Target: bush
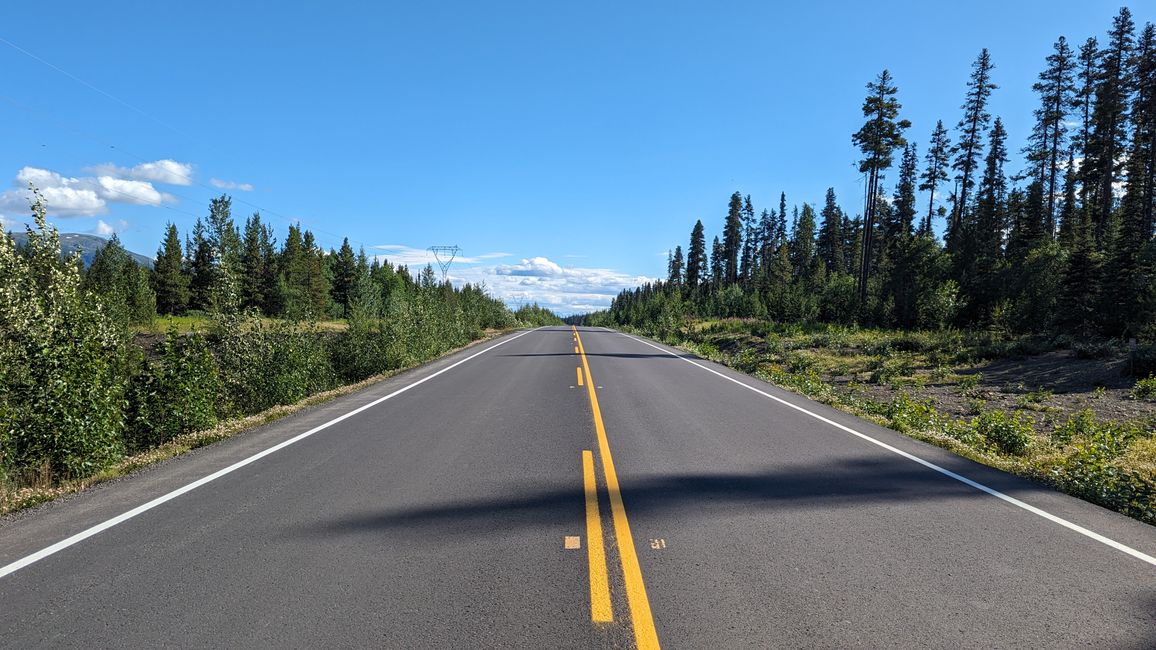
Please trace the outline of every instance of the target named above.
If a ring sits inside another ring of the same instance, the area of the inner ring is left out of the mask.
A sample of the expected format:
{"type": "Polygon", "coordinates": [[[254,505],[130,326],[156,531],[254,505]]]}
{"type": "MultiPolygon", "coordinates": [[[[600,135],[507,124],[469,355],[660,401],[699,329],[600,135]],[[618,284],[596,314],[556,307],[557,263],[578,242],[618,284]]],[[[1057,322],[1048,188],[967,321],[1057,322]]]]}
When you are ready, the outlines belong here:
{"type": "Polygon", "coordinates": [[[10,236],[0,233],[0,353],[0,466],[7,475],[34,473],[68,478],[89,476],[119,459],[123,455],[122,428],[126,348],[124,336],[104,310],[102,301],[82,290],[78,258],[61,259],[58,232],[47,224],[43,202],[38,195],[33,207],[36,229],[29,227],[27,251],[19,252],[10,236]]]}
{"type": "Polygon", "coordinates": [[[221,386],[215,361],[204,338],[197,333],[184,337],[171,328],[163,342],[157,346],[158,359],[144,361],[139,372],[133,378],[129,393],[129,413],[126,436],[126,443],[131,450],[141,450],[164,443],[181,434],[208,429],[217,423],[216,406],[221,396],[221,386]]]}
{"type": "Polygon", "coordinates": [[[1032,428],[1033,420],[1020,414],[1010,415],[1003,411],[996,410],[984,413],[972,420],[972,425],[977,433],[1004,453],[1015,455],[1021,455],[1025,453],[1032,440],[1032,428]]]}
{"type": "Polygon", "coordinates": [[[336,379],[324,341],[318,331],[286,322],[264,323],[260,320],[229,317],[219,321],[214,337],[219,357],[220,376],[223,389],[221,409],[224,413],[245,415],[259,412],[277,405],[291,404],[311,394],[334,387],[336,379]]]}
{"type": "Polygon", "coordinates": [[[1132,390],[1131,395],[1136,399],[1156,399],[1156,375],[1150,375],[1145,379],[1141,379],[1137,381],[1132,390]]]}

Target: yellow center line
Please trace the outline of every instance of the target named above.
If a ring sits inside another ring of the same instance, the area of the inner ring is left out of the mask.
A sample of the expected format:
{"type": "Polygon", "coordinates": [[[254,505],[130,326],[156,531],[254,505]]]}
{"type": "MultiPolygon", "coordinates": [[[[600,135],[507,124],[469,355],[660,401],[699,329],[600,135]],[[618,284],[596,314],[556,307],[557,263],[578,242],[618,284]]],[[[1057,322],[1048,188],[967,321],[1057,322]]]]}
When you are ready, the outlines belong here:
{"type": "Polygon", "coordinates": [[[623,502],[617,477],[595,389],[595,385],[577,328],[572,326],[587,380],[587,385],[599,447],[600,457],[609,495],[616,539],[624,575],[625,588],[633,627],[636,645],[639,650],[652,650],[660,647],[647,594],[623,502]]]}
{"type": "Polygon", "coordinates": [[[581,367],[576,368],[577,376],[577,385],[580,387],[584,385],[583,373],[581,367]]]}
{"type": "Polygon", "coordinates": [[[583,450],[582,455],[586,513],[587,542],[592,620],[597,623],[613,622],[613,618],[608,581],[608,576],[597,493],[597,488],[592,451],[583,450]]]}

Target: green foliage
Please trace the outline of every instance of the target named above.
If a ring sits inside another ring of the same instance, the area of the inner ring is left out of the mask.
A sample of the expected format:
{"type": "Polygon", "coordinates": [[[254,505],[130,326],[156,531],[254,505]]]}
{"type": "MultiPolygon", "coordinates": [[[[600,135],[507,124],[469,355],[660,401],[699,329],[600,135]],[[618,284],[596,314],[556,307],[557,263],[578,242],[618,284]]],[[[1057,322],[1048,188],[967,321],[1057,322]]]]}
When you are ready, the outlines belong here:
{"type": "Polygon", "coordinates": [[[220,409],[226,414],[247,415],[278,405],[294,403],[311,394],[334,387],[337,379],[325,343],[316,331],[305,326],[282,322],[268,323],[257,319],[238,317],[222,317],[213,331],[213,342],[217,353],[222,389],[220,409]]]}
{"type": "Polygon", "coordinates": [[[1140,399],[1151,400],[1156,399],[1156,375],[1150,375],[1145,379],[1138,380],[1131,391],[1131,395],[1136,399],[1140,399]]]}
{"type": "Polygon", "coordinates": [[[513,314],[515,319],[525,327],[535,327],[555,325],[563,325],[562,319],[549,309],[539,306],[536,302],[529,305],[521,305],[513,314]]]}
{"type": "Polygon", "coordinates": [[[28,229],[28,246],[23,255],[17,251],[10,236],[0,236],[0,342],[0,456],[0,465],[7,476],[46,470],[56,477],[84,477],[96,472],[121,457],[124,389],[123,366],[125,359],[123,335],[104,308],[101,298],[84,293],[77,259],[61,260],[57,229],[47,225],[43,200],[38,193],[33,209],[36,227],[28,229]]]}
{"type": "Polygon", "coordinates": [[[156,317],[156,297],[150,285],[149,271],[138,264],[121,245],[118,237],[114,234],[110,241],[95,254],[92,264],[83,275],[82,289],[100,296],[110,316],[122,325],[133,324],[148,325],[156,317]]]}
{"type": "Polygon", "coordinates": [[[1004,453],[1016,455],[1021,455],[1025,453],[1032,441],[1033,419],[1018,413],[1010,415],[1004,411],[986,411],[971,422],[977,434],[996,446],[1004,453]]]}
{"type": "Polygon", "coordinates": [[[157,346],[155,358],[146,359],[131,381],[129,392],[129,414],[125,436],[127,446],[132,450],[141,450],[164,443],[181,434],[208,429],[217,423],[217,404],[221,390],[216,363],[203,336],[196,333],[186,336],[171,328],[162,343],[157,346]]]}

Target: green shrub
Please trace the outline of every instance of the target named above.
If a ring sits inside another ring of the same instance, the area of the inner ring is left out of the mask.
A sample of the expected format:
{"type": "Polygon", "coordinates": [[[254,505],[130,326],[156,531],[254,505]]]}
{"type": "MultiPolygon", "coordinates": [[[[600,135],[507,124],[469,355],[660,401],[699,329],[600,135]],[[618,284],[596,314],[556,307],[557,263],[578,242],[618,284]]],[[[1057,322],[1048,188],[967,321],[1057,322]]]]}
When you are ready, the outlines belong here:
{"type": "Polygon", "coordinates": [[[122,428],[126,354],[125,334],[106,313],[102,301],[82,290],[78,259],[61,259],[58,231],[47,224],[43,202],[38,195],[33,208],[36,228],[28,227],[28,248],[20,253],[9,236],[0,232],[0,341],[0,462],[8,476],[49,473],[50,477],[85,477],[102,469],[123,456],[122,428]]]}
{"type": "Polygon", "coordinates": [[[229,317],[219,323],[215,335],[223,393],[222,410],[229,414],[253,414],[278,405],[294,403],[311,394],[335,387],[336,379],[325,342],[317,331],[285,322],[266,323],[253,319],[246,321],[229,317]]]}
{"type": "Polygon", "coordinates": [[[986,412],[975,418],[972,422],[975,431],[986,440],[997,447],[1004,453],[1015,455],[1021,455],[1027,451],[1032,439],[1032,428],[1033,420],[1018,414],[1010,415],[1003,411],[996,410],[986,412]]]}
{"type": "Polygon", "coordinates": [[[1156,399],[1156,375],[1150,375],[1145,379],[1141,379],[1136,382],[1131,392],[1132,397],[1136,399],[1156,399]]]}
{"type": "Polygon", "coordinates": [[[130,449],[141,450],[164,443],[181,434],[208,429],[217,423],[216,406],[221,396],[221,386],[215,361],[203,336],[195,333],[184,337],[173,328],[157,347],[158,357],[154,360],[145,360],[132,382],[129,393],[129,413],[126,442],[130,449]]]}

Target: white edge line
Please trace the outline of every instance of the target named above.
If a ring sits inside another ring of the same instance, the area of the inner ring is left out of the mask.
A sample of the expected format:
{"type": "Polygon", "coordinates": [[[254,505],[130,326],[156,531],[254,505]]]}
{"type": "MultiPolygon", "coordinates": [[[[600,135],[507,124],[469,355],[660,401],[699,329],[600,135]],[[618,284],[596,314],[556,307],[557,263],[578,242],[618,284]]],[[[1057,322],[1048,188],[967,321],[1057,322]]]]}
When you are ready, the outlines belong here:
{"type": "Polygon", "coordinates": [[[539,329],[535,328],[518,334],[475,353],[421,379],[284,441],[125,512],[0,568],[0,579],[19,570],[165,503],[310,436],[401,394],[500,346],[539,329]]]}
{"type": "Polygon", "coordinates": [[[1156,567],[1156,557],[1147,554],[1029,504],[895,447],[766,392],[640,338],[617,331],[621,335],[639,342],[684,361],[733,383],[864,440],[1013,505],[1143,561],[1156,567]]]}

